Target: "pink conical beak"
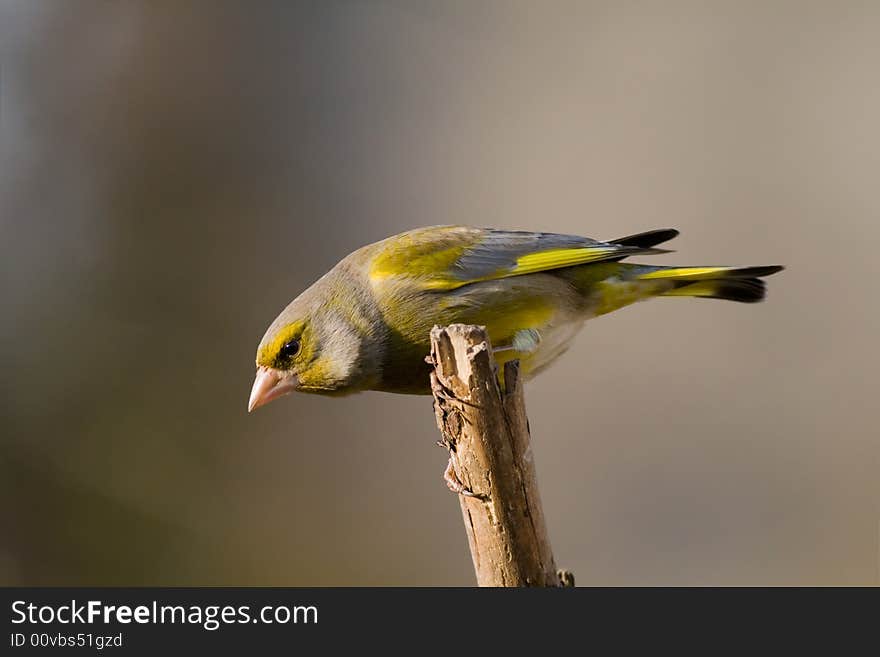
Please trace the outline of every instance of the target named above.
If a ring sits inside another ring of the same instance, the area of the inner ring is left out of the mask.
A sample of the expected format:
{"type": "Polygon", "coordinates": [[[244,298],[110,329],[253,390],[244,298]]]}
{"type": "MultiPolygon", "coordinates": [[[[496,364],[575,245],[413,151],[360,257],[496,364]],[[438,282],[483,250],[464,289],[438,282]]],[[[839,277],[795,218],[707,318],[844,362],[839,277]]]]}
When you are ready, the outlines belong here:
{"type": "Polygon", "coordinates": [[[297,380],[294,375],[284,374],[268,367],[258,367],[248,404],[248,413],[264,405],[277,398],[296,390],[297,380]]]}

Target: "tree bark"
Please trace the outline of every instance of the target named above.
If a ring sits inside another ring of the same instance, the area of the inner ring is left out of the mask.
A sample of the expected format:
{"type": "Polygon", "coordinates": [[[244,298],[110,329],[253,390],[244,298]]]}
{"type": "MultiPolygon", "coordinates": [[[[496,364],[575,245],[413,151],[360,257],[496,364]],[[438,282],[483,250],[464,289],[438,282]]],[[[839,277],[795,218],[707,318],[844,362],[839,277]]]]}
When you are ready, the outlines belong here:
{"type": "Polygon", "coordinates": [[[441,444],[449,450],[450,462],[445,475],[450,488],[458,493],[477,580],[479,586],[559,586],[560,582],[548,537],[537,484],[518,361],[505,363],[503,392],[496,374],[497,368],[485,328],[457,324],[446,327],[434,327],[431,333],[431,358],[435,367],[431,377],[436,419],[443,438],[441,444]]]}

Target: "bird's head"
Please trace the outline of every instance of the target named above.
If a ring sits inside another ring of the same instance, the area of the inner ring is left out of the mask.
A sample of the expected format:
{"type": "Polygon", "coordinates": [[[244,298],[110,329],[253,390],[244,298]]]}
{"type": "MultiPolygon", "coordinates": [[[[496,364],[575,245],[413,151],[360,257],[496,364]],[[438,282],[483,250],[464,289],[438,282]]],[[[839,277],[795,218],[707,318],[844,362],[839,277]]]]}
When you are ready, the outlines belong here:
{"type": "Polygon", "coordinates": [[[256,357],[257,371],[247,409],[251,411],[295,390],[323,394],[344,394],[358,390],[364,375],[364,367],[371,364],[372,359],[365,357],[365,345],[369,336],[369,326],[358,320],[358,313],[352,311],[352,296],[347,290],[316,285],[306,291],[287,306],[268,328],[258,347],[256,357]]]}

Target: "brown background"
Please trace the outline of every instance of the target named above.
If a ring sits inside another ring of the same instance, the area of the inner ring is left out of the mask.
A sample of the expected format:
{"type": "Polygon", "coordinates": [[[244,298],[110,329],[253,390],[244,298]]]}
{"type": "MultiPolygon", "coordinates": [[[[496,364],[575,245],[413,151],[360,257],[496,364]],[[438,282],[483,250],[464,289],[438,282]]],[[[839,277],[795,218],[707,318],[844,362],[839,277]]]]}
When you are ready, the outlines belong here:
{"type": "Polygon", "coordinates": [[[681,264],[786,264],[762,306],[670,299],[639,305],[590,323],[567,357],[526,389],[540,481],[556,558],[584,584],[878,584],[880,524],[876,417],[880,188],[880,6],[875,2],[573,2],[174,3],[4,0],[0,6],[2,166],[0,177],[2,393],[0,397],[0,584],[468,585],[474,581],[456,500],[446,491],[429,398],[370,393],[338,400],[293,395],[249,417],[245,411],[257,341],[280,308],[351,249],[410,227],[451,222],[576,233],[607,239],[665,225],[682,229],[676,252],[657,261],[681,264]]]}

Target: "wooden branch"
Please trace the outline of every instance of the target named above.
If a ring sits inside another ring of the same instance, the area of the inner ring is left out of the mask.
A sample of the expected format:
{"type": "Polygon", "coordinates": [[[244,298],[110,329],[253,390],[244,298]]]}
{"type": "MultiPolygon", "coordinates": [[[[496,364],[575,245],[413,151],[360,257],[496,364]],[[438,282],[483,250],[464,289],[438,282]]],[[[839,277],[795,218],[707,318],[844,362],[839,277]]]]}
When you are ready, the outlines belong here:
{"type": "Polygon", "coordinates": [[[431,378],[436,420],[443,437],[441,444],[449,450],[450,460],[445,477],[450,487],[458,493],[478,584],[482,586],[559,586],[560,582],[548,537],[537,484],[518,362],[507,362],[504,371],[505,391],[501,392],[496,374],[497,368],[485,328],[457,324],[447,327],[434,327],[431,333],[431,356],[434,366],[431,378]]]}

